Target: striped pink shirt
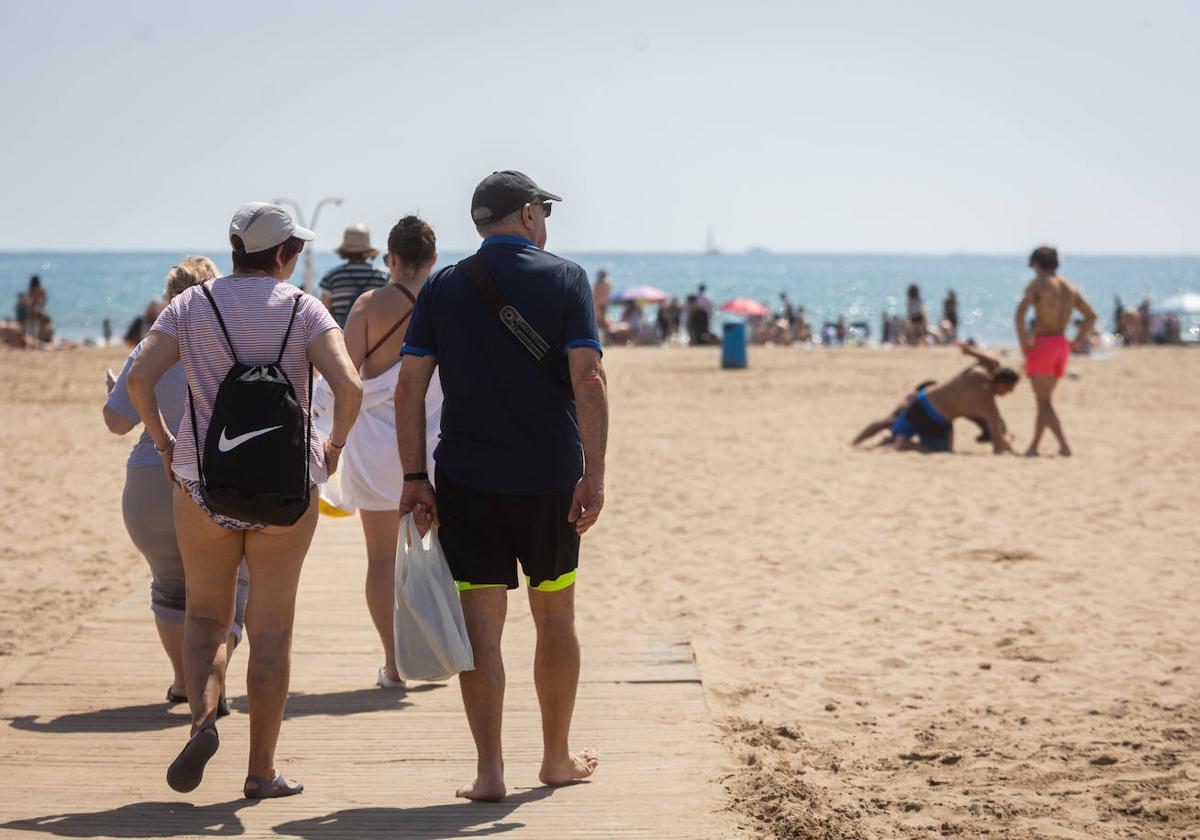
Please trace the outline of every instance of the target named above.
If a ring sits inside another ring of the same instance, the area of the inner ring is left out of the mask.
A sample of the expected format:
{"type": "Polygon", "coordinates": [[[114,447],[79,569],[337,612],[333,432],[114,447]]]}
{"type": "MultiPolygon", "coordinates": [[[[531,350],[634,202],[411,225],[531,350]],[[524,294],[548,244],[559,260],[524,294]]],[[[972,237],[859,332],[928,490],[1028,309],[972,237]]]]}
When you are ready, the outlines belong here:
{"type": "MultiPolygon", "coordinates": [[[[302,297],[281,363],[305,412],[308,408],[309,342],[328,330],[339,328],[330,314],[316,298],[272,277],[235,275],[206,282],[217,304],[233,342],[239,362],[249,365],[274,363],[278,356],[296,296],[302,297]]],[[[211,304],[198,286],[177,295],[159,316],[152,328],[176,339],[193,400],[202,450],[218,389],[234,361],[211,304]]],[[[196,459],[196,446],[190,413],[185,409],[172,460],[173,471],[182,478],[199,480],[196,459]]],[[[314,482],[327,481],[320,435],[313,429],[310,448],[311,476],[314,482]]]]}

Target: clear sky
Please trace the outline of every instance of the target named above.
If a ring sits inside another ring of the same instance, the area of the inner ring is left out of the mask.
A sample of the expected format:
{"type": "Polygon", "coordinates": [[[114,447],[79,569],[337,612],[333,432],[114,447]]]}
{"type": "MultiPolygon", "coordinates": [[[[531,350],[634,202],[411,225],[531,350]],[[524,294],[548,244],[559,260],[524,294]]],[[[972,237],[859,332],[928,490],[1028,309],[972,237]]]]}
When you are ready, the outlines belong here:
{"type": "Polygon", "coordinates": [[[566,200],[550,221],[551,247],[563,250],[700,250],[709,224],[726,250],[758,245],[781,251],[1021,252],[1044,240],[1076,253],[1200,252],[1200,2],[960,2],[738,2],[456,2],[23,2],[0,0],[0,250],[223,248],[231,212],[243,201],[290,196],[308,208],[325,195],[344,195],[346,203],[321,217],[319,247],[331,249],[343,225],[365,220],[380,240],[398,216],[417,210],[433,224],[446,251],[474,245],[468,202],[476,181],[496,168],[520,168],[566,200]]]}

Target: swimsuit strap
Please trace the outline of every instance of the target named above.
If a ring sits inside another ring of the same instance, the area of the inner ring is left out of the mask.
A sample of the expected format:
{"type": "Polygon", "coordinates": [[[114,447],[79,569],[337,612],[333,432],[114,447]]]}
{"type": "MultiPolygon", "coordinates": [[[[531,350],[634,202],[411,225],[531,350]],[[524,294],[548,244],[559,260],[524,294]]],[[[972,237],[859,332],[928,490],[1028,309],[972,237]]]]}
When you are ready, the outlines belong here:
{"type": "Polygon", "coordinates": [[[403,316],[373,344],[364,356],[364,361],[377,350],[408,320],[415,308],[416,300],[412,293],[404,287],[397,284],[392,284],[407,296],[411,304],[410,310],[403,316]]]}

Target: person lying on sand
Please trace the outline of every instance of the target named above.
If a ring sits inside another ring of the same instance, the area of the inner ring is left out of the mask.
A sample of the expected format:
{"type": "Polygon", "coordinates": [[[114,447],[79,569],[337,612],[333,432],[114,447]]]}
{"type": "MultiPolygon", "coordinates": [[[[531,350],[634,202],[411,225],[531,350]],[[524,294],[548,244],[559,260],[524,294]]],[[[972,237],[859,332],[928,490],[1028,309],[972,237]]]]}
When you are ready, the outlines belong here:
{"type": "MultiPolygon", "coordinates": [[[[878,435],[882,432],[886,433],[874,446],[881,447],[893,445],[894,439],[891,430],[896,420],[917,398],[917,392],[937,384],[936,380],[929,379],[920,383],[896,406],[890,414],[865,426],[850,444],[856,446],[878,435]]],[[[975,440],[979,443],[987,443],[991,441],[991,433],[985,421],[979,417],[968,417],[979,429],[979,434],[975,440]]],[[[1005,424],[1001,421],[1006,437],[1008,433],[1005,424]]]]}
{"type": "Polygon", "coordinates": [[[970,418],[984,427],[996,454],[1011,451],[1006,436],[1006,427],[996,405],[995,398],[1012,392],[1020,376],[991,356],[965,344],[959,344],[962,351],[977,361],[945,384],[922,383],[913,396],[896,408],[890,416],[891,424],[885,427],[883,419],[868,425],[853,441],[856,445],[888,428],[891,433],[890,443],[898,449],[917,449],[927,452],[948,452],[952,450],[953,434],[952,421],[960,416],[970,418]]]}

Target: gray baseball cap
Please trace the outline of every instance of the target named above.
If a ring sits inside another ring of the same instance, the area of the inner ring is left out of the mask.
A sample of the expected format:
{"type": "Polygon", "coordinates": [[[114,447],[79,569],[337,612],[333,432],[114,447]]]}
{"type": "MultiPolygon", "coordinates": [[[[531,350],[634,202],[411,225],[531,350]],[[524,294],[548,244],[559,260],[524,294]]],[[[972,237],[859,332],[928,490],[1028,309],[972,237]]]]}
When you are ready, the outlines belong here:
{"type": "Polygon", "coordinates": [[[563,201],[560,197],[541,188],[528,176],[518,171],[506,170],[494,172],[479,183],[474,192],[471,207],[471,217],[474,225],[485,225],[498,220],[517,210],[527,203],[538,203],[548,201],[563,201]]]}

